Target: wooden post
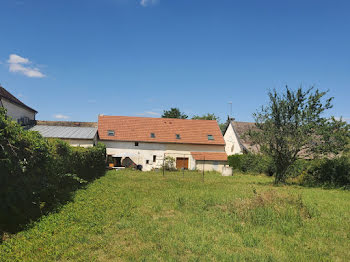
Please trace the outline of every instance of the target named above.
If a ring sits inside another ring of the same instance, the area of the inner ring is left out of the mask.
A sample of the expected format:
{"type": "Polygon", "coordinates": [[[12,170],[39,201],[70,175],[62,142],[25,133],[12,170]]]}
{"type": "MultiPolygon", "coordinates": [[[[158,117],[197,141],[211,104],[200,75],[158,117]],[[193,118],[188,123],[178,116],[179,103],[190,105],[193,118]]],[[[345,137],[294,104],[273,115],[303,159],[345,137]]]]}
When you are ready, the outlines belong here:
{"type": "Polygon", "coordinates": [[[202,177],[204,183],[204,174],[205,170],[204,172],[205,168],[205,155],[203,158],[203,176],[202,177]]]}
{"type": "Polygon", "coordinates": [[[165,154],[164,152],[163,159],[163,178],[165,175],[165,154]]]}
{"type": "Polygon", "coordinates": [[[185,168],[184,170],[185,164],[185,156],[184,154],[183,163],[183,179],[184,177],[184,172],[185,168]]]}

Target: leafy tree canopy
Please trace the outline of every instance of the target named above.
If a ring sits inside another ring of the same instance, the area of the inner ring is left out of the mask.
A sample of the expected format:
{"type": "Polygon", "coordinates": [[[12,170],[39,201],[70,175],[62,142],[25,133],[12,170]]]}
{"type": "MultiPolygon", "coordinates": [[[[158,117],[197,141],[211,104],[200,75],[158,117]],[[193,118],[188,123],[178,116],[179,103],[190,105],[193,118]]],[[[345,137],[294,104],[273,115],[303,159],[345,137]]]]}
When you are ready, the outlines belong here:
{"type": "Polygon", "coordinates": [[[288,170],[298,158],[303,157],[315,158],[321,156],[327,157],[337,155],[343,151],[346,147],[349,135],[349,125],[346,123],[333,117],[327,118],[323,116],[324,112],[331,108],[333,98],[325,98],[326,92],[320,92],[318,89],[310,88],[304,91],[302,87],[294,91],[286,87],[285,92],[279,93],[275,90],[268,93],[269,99],[269,104],[264,106],[253,115],[258,129],[257,131],[251,131],[247,134],[256,144],[260,145],[261,151],[272,157],[276,168],[275,183],[285,182],[288,170]]]}
{"type": "Polygon", "coordinates": [[[220,118],[213,113],[211,114],[212,113],[208,113],[206,114],[201,116],[197,115],[195,115],[191,118],[193,119],[200,120],[217,120],[219,123],[220,118]]]}
{"type": "Polygon", "coordinates": [[[169,110],[164,110],[162,117],[163,118],[171,118],[186,119],[189,117],[178,109],[180,108],[172,108],[169,110]]]}

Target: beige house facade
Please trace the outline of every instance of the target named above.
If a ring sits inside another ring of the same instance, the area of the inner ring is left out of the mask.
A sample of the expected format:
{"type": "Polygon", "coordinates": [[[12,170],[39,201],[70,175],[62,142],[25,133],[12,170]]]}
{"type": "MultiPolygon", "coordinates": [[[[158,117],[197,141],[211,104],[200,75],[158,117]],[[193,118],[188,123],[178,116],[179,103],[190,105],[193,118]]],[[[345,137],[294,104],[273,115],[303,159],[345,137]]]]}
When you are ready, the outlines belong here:
{"type": "Polygon", "coordinates": [[[204,152],[225,153],[224,146],[215,146],[179,144],[161,143],[139,142],[117,141],[110,141],[102,140],[101,142],[106,144],[107,154],[113,158],[120,158],[121,163],[127,156],[137,165],[142,165],[144,171],[148,171],[162,168],[166,157],[171,157],[175,160],[174,164],[176,168],[182,168],[182,166],[176,166],[177,162],[181,164],[177,159],[185,159],[187,162],[184,167],[190,170],[196,170],[194,169],[202,170],[204,164],[206,171],[213,170],[220,171],[220,168],[226,164],[226,161],[214,161],[210,162],[210,160],[202,161],[196,161],[192,153],[195,152],[204,152]]]}

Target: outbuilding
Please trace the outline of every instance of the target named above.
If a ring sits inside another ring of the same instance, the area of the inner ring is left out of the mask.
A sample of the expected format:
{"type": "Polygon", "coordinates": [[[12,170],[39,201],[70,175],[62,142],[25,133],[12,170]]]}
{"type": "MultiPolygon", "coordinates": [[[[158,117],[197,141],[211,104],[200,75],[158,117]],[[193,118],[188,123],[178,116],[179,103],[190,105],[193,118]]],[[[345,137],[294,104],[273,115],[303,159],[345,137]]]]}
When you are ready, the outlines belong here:
{"type": "Polygon", "coordinates": [[[67,142],[72,146],[91,147],[97,144],[97,123],[91,122],[80,122],[58,121],[37,121],[37,125],[36,125],[29,130],[38,131],[43,137],[50,138],[56,138],[61,139],[67,142]]]}

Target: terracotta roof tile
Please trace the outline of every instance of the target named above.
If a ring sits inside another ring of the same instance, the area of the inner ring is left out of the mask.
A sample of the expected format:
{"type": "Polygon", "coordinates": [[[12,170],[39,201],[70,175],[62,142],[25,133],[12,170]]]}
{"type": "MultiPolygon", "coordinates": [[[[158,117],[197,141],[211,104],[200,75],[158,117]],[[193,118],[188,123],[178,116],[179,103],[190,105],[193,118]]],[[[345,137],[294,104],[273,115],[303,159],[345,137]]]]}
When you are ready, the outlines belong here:
{"type": "Polygon", "coordinates": [[[136,117],[120,116],[106,116],[100,115],[98,119],[98,132],[101,140],[131,141],[146,142],[193,144],[222,145],[226,145],[219,127],[217,121],[213,120],[193,120],[181,119],[159,118],[136,117]],[[113,136],[108,136],[108,130],[114,131],[115,135],[113,136]],[[207,135],[212,135],[215,140],[209,140],[207,135]],[[180,139],[176,139],[176,134],[180,134],[180,139]],[[151,133],[154,133],[155,137],[151,138],[151,133]]]}
{"type": "Polygon", "coordinates": [[[221,161],[227,161],[227,154],[223,152],[191,152],[191,154],[195,160],[204,160],[221,161]]]}

